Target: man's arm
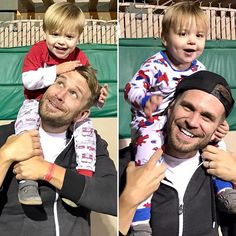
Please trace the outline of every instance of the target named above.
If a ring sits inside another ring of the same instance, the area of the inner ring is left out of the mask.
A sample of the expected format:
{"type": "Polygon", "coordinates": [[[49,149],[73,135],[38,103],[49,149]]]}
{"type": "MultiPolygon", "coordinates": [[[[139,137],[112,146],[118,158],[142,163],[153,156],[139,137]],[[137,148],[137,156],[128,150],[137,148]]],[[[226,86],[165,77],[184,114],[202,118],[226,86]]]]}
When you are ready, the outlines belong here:
{"type": "Polygon", "coordinates": [[[141,166],[135,166],[135,162],[130,162],[127,168],[127,179],[125,188],[120,197],[119,204],[119,231],[124,235],[126,235],[129,229],[131,224],[138,205],[150,196],[159,188],[160,182],[164,177],[164,173],[166,168],[164,164],[156,165],[163,151],[159,150],[154,153],[150,159],[145,165],[141,166]]]}
{"type": "Polygon", "coordinates": [[[85,207],[91,210],[107,214],[116,215],[117,213],[117,183],[115,167],[113,161],[109,157],[107,149],[107,143],[97,134],[97,154],[95,174],[91,177],[84,176],[79,174],[73,170],[64,168],[55,164],[52,167],[52,163],[47,162],[41,157],[35,157],[25,161],[23,161],[15,165],[14,170],[17,179],[45,180],[45,176],[49,175],[50,179],[49,182],[59,190],[60,190],[59,194],[64,197],[71,200],[77,204],[85,207]],[[37,165],[37,169],[33,168],[37,165]]]}
{"type": "Polygon", "coordinates": [[[67,169],[65,175],[64,182],[60,194],[66,198],[73,200],[74,202],[78,204],[94,211],[107,214],[116,215],[117,213],[117,176],[115,167],[113,161],[109,158],[109,154],[107,150],[107,143],[97,134],[97,145],[96,168],[93,177],[90,177],[79,175],[74,171],[67,169]]]}
{"type": "Polygon", "coordinates": [[[38,131],[34,130],[32,130],[17,136],[15,135],[9,136],[5,144],[1,147],[0,152],[0,186],[1,186],[8,170],[12,163],[18,161],[25,160],[35,155],[39,155],[42,153],[39,138],[38,131]]]}

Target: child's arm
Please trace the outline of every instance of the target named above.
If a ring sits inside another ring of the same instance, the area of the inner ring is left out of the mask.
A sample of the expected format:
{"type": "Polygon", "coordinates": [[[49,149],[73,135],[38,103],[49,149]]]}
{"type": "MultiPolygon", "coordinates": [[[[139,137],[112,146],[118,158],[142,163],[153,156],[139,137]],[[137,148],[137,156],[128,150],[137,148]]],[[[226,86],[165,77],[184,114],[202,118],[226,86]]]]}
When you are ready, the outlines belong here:
{"type": "Polygon", "coordinates": [[[126,84],[124,92],[124,96],[125,100],[131,104],[134,107],[141,110],[144,110],[145,105],[148,100],[151,96],[150,90],[152,86],[159,86],[156,82],[155,74],[157,73],[157,69],[154,64],[148,62],[150,61],[148,59],[140,68],[129,83],[126,84]]]}
{"type": "Polygon", "coordinates": [[[229,131],[229,126],[226,120],[217,128],[217,129],[213,135],[212,137],[212,141],[217,142],[221,141],[226,135],[229,131]]]}
{"type": "Polygon", "coordinates": [[[62,63],[58,65],[56,65],[56,73],[57,75],[70,71],[74,70],[76,67],[81,66],[82,66],[82,65],[79,60],[75,60],[77,61],[70,61],[62,63]]]}
{"type": "Polygon", "coordinates": [[[151,96],[149,100],[146,103],[144,108],[144,112],[147,116],[148,117],[152,117],[152,114],[162,102],[163,101],[163,97],[160,95],[155,95],[151,96]]]}
{"type": "Polygon", "coordinates": [[[22,74],[22,79],[24,87],[29,90],[35,90],[45,88],[49,86],[55,82],[57,74],[60,74],[74,69],[78,66],[82,64],[87,66],[89,63],[88,59],[82,51],[78,49],[77,53],[76,60],[68,62],[62,63],[56,67],[56,61],[50,61],[51,66],[46,65],[49,57],[48,54],[48,50],[45,44],[46,43],[42,41],[38,43],[34,44],[28,53],[27,53],[23,63],[22,74]]]}

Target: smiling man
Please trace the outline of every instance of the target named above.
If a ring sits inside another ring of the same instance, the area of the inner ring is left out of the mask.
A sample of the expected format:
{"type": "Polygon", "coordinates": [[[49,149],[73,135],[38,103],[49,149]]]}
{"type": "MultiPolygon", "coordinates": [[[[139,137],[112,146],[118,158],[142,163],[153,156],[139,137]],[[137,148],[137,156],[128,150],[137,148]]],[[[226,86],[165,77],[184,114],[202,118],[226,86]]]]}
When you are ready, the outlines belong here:
{"type": "MultiPolygon", "coordinates": [[[[90,236],[90,215],[91,211],[95,211],[107,214],[116,215],[116,172],[114,164],[110,158],[107,149],[107,143],[96,133],[97,146],[96,155],[96,171],[92,177],[85,176],[77,173],[74,140],[70,127],[76,120],[82,120],[88,116],[90,107],[96,100],[98,85],[94,71],[91,67],[78,67],[76,70],[62,74],[56,79],[55,83],[50,86],[43,96],[40,102],[39,111],[41,119],[41,125],[39,130],[41,146],[43,151],[44,157],[34,156],[31,158],[16,164],[13,162],[21,160],[13,156],[11,158],[1,157],[0,161],[0,165],[6,167],[5,171],[0,173],[0,179],[4,179],[3,183],[0,183],[2,187],[0,194],[0,230],[1,234],[6,236],[19,235],[29,235],[42,236],[40,235],[86,236],[90,236]],[[34,205],[28,206],[20,204],[17,198],[17,190],[18,184],[16,179],[20,179],[38,180],[39,189],[43,204],[38,206],[34,205]],[[66,204],[61,200],[65,198],[78,205],[74,208],[66,204]]],[[[0,126],[0,144],[3,145],[7,137],[14,133],[14,124],[0,126]]]]}
{"type": "Polygon", "coordinates": [[[210,141],[216,129],[225,119],[229,115],[234,103],[231,92],[225,79],[217,74],[206,71],[199,71],[183,79],[176,88],[175,99],[168,109],[167,130],[167,136],[165,152],[163,156],[167,166],[166,177],[162,182],[159,189],[153,194],[152,204],[151,223],[154,236],[160,235],[171,236],[175,235],[184,236],[214,236],[218,235],[218,231],[217,212],[215,202],[215,194],[211,176],[207,174],[202,162],[200,150],[206,146],[210,141]]]}
{"type": "MultiPolygon", "coordinates": [[[[151,202],[151,218],[150,223],[153,236],[165,235],[166,236],[218,236],[218,212],[215,201],[215,195],[212,177],[207,172],[202,164],[201,149],[205,147],[211,140],[214,133],[217,128],[231,112],[234,102],[230,89],[224,78],[217,74],[207,71],[200,71],[184,78],[177,86],[173,101],[168,109],[166,129],[167,133],[164,152],[162,156],[167,167],[165,174],[165,179],[161,181],[159,189],[158,183],[151,202]]],[[[124,222],[131,208],[133,213],[138,204],[152,194],[148,185],[144,178],[148,179],[144,174],[142,180],[139,184],[139,190],[143,189],[142,193],[138,192],[127,182],[125,189],[121,196],[120,207],[122,210],[120,214],[120,222],[124,222]],[[130,196],[139,196],[140,201],[131,205],[132,199],[129,199],[130,196]]],[[[126,159],[133,159],[131,153],[125,149],[121,151],[121,161],[120,166],[128,160],[126,159]]],[[[152,173],[149,165],[145,165],[140,167],[133,167],[133,173],[140,173],[142,169],[152,173]]],[[[127,225],[132,219],[132,213],[126,224],[122,224],[119,231],[125,236],[128,228],[127,225]]],[[[133,232],[132,227],[130,235],[147,235],[143,233],[145,229],[138,229],[143,234],[138,234],[137,230],[133,232]]],[[[127,171],[127,180],[132,179],[131,171],[127,171]]],[[[160,174],[156,174],[156,181],[160,181],[160,174]]]]}

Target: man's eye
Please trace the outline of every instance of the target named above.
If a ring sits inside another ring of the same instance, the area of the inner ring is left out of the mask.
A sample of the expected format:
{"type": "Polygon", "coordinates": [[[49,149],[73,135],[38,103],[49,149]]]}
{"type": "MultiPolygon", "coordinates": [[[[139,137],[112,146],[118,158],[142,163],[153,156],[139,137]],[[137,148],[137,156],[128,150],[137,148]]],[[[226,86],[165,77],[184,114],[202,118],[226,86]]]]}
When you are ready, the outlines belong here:
{"type": "Polygon", "coordinates": [[[191,108],[187,106],[183,106],[184,110],[187,111],[191,111],[191,108]]]}
{"type": "Polygon", "coordinates": [[[75,98],[79,97],[78,96],[76,92],[74,91],[70,91],[70,95],[75,98]]]}
{"type": "Polygon", "coordinates": [[[55,36],[55,37],[59,35],[58,33],[52,33],[51,35],[55,36]]]}
{"type": "Polygon", "coordinates": [[[63,82],[59,81],[56,81],[56,84],[61,87],[65,86],[64,85],[63,82]]]}

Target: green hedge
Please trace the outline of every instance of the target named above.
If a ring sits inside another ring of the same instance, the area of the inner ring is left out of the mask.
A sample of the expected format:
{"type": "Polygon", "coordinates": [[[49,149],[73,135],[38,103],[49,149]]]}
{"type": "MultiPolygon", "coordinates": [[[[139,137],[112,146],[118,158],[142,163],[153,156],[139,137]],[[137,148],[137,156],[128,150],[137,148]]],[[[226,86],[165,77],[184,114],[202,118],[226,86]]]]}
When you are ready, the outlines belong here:
{"type": "MultiPolygon", "coordinates": [[[[29,51],[30,47],[26,46],[25,47],[9,48],[0,48],[0,95],[1,93],[0,100],[1,107],[0,112],[0,120],[8,120],[15,119],[19,109],[22,104],[24,98],[23,95],[23,89],[21,77],[21,70],[23,61],[25,54],[29,51]]],[[[108,83],[109,87],[109,94],[108,99],[104,107],[100,110],[96,108],[92,108],[92,117],[117,117],[117,45],[87,44],[83,44],[79,46],[85,53],[89,59],[91,64],[97,71],[98,79],[101,84],[108,83]]]]}
{"type": "MultiPolygon", "coordinates": [[[[126,138],[130,137],[130,130],[129,125],[131,118],[130,109],[130,105],[124,101],[123,95],[124,89],[125,84],[130,80],[145,60],[157,52],[163,49],[161,43],[159,39],[151,39],[120,39],[119,44],[119,126],[120,124],[119,131],[120,138],[126,138]]],[[[235,101],[236,99],[236,68],[235,64],[236,60],[236,41],[218,40],[207,41],[204,53],[199,60],[206,66],[208,70],[218,73],[225,77],[230,85],[235,101]]],[[[233,111],[231,114],[227,120],[228,120],[231,130],[236,130],[236,104],[233,111]]]]}

